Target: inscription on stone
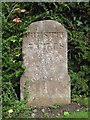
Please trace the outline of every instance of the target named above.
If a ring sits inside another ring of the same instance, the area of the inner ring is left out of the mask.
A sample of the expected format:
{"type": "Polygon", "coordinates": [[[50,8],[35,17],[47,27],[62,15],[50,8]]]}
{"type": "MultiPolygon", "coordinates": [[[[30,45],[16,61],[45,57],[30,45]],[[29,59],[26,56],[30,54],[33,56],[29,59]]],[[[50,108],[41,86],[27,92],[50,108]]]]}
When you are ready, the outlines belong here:
{"type": "Polygon", "coordinates": [[[28,28],[26,33],[24,34],[22,50],[23,52],[23,59],[26,69],[20,80],[20,87],[21,95],[21,99],[25,99],[26,96],[27,98],[27,104],[30,105],[35,104],[33,105],[44,106],[51,105],[55,103],[65,104],[69,104],[70,102],[70,81],[68,73],[67,62],[67,33],[65,28],[59,23],[55,21],[51,20],[43,20],[45,21],[40,21],[32,23],[28,28]],[[27,90],[27,94],[26,92],[27,90]]]}

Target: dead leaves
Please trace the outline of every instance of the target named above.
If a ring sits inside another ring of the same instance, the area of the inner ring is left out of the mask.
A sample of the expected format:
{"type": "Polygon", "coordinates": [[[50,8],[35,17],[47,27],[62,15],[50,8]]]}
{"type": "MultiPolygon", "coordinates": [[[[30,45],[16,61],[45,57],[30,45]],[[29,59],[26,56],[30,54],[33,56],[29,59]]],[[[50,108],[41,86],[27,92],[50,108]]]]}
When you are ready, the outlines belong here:
{"type": "Polygon", "coordinates": [[[23,21],[19,18],[15,18],[11,21],[18,23],[22,22],[23,21]]]}
{"type": "MultiPolygon", "coordinates": [[[[16,11],[20,13],[23,13],[27,10],[23,9],[17,8],[13,11],[16,12],[16,11]]],[[[19,23],[23,21],[18,17],[16,19],[15,17],[12,21],[16,23],[19,23]]]]}

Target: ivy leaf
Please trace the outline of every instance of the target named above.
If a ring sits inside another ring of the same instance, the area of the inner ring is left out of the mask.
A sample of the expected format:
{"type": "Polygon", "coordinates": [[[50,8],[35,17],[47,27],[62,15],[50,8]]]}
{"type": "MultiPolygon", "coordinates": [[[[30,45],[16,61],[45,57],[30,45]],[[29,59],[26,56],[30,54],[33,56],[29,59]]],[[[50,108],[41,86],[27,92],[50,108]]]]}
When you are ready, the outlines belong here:
{"type": "Polygon", "coordinates": [[[16,36],[12,36],[8,38],[8,41],[12,41],[14,44],[16,41],[16,36]]]}
{"type": "Polygon", "coordinates": [[[81,21],[77,20],[76,23],[77,21],[77,26],[79,26],[83,24],[81,21]]]}

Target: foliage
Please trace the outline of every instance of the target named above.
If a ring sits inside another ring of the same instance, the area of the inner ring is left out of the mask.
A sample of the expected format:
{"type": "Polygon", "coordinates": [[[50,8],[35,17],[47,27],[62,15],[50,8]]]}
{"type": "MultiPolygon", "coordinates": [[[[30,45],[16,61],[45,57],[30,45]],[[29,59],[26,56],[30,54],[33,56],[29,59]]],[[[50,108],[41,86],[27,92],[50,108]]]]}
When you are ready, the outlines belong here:
{"type": "Polygon", "coordinates": [[[49,109],[53,109],[60,108],[60,105],[56,103],[54,104],[50,106],[49,105],[49,109]]]}
{"type": "Polygon", "coordinates": [[[71,111],[70,115],[65,116],[65,118],[87,118],[88,120],[88,112],[84,111],[79,111],[81,112],[74,112],[72,113],[71,111]]]}
{"type": "Polygon", "coordinates": [[[3,107],[3,111],[2,110],[3,113],[2,116],[3,116],[3,118],[28,118],[30,114],[31,109],[30,108],[26,108],[25,104],[27,104],[23,101],[21,102],[17,100],[14,100],[13,102],[11,101],[12,102],[10,106],[8,105],[3,107]],[[11,111],[11,114],[10,111],[11,111]],[[12,111],[11,110],[12,110],[12,111]]]}
{"type": "Polygon", "coordinates": [[[64,112],[64,116],[69,116],[69,112],[64,112]]]}
{"type": "Polygon", "coordinates": [[[89,97],[85,97],[85,98],[81,96],[76,98],[75,99],[74,97],[73,102],[75,102],[79,103],[87,108],[90,108],[89,106],[90,100],[90,98],[89,97]]]}
{"type": "Polygon", "coordinates": [[[88,87],[89,81],[90,75],[89,77],[90,71],[89,64],[90,60],[89,51],[90,53],[89,40],[89,19],[90,11],[89,4],[86,2],[82,3],[84,2],[79,3],[79,2],[75,3],[55,2],[46,2],[27,3],[27,2],[23,4],[22,2],[18,3],[16,2],[10,3],[12,2],[6,2],[2,3],[2,64],[3,72],[2,70],[3,80],[2,78],[3,84],[2,83],[3,93],[3,111],[5,116],[7,116],[7,112],[10,108],[11,109],[15,110],[15,115],[18,116],[18,114],[21,110],[24,104],[23,103],[18,101],[20,96],[19,94],[20,92],[19,88],[20,82],[20,78],[25,68],[24,68],[22,60],[22,41],[23,33],[27,28],[29,24],[35,21],[41,20],[45,20],[50,19],[55,20],[61,23],[66,27],[68,34],[68,57],[69,61],[68,62],[69,72],[71,80],[72,95],[72,99],[76,98],[78,96],[88,97],[88,92],[89,88],[88,87]]]}

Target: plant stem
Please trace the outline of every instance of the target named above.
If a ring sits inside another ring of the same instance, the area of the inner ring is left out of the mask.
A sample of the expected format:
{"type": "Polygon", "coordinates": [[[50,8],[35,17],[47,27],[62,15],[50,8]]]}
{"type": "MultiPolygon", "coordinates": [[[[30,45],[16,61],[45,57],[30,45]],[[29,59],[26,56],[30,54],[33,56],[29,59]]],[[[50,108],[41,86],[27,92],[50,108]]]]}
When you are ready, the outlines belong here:
{"type": "Polygon", "coordinates": [[[7,19],[6,19],[7,21],[13,11],[17,4],[18,3],[14,3],[14,5],[11,11],[7,17],[7,19]]]}

